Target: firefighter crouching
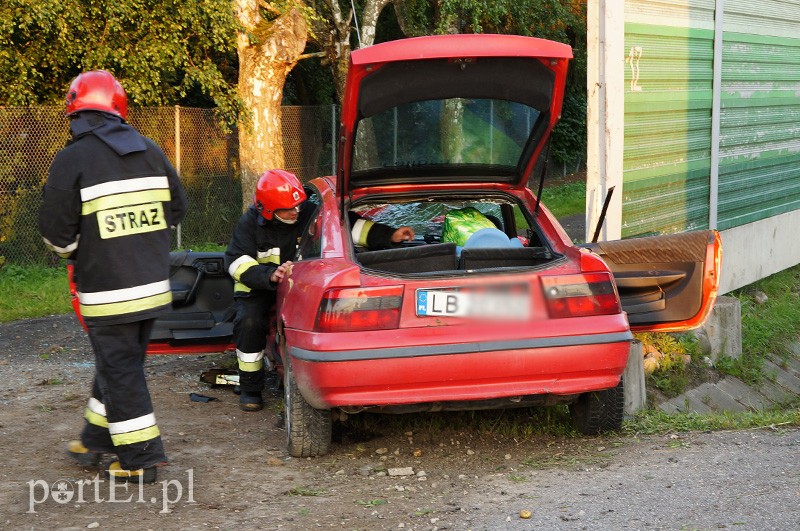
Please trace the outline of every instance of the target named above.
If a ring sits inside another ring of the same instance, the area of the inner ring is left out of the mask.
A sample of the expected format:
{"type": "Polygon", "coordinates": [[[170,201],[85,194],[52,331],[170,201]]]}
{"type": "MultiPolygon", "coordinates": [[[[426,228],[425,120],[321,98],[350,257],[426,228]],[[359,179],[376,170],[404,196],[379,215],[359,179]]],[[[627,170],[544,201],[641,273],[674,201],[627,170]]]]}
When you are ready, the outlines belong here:
{"type": "MultiPolygon", "coordinates": [[[[299,239],[302,235],[314,210],[314,204],[308,201],[305,190],[296,176],[284,170],[269,170],[261,176],[256,187],[253,204],[238,221],[225,254],[225,265],[234,282],[234,293],[237,309],[234,325],[240,389],[240,408],[245,411],[257,411],[263,408],[263,392],[265,381],[265,369],[273,369],[272,362],[265,354],[278,284],[287,275],[296,252],[299,239]]],[[[350,214],[354,240],[370,248],[388,247],[391,243],[413,239],[414,231],[409,227],[394,228],[358,218],[355,214],[350,214]]]]}
{"type": "Polygon", "coordinates": [[[177,174],[160,147],[127,124],[127,96],[115,77],[105,70],[83,72],[72,81],[66,97],[66,114],[70,121],[71,140],[56,156],[49,170],[38,226],[46,245],[60,256],[74,260],[80,310],[87,327],[96,362],[91,398],[85,411],[85,424],[79,440],[69,442],[68,453],[82,466],[98,466],[106,454],[116,454],[117,460],[110,463],[105,475],[128,481],[155,482],[157,467],[168,463],[146,383],[144,368],[145,353],[156,316],[171,304],[169,273],[170,229],[182,221],[188,204],[177,174]]]}

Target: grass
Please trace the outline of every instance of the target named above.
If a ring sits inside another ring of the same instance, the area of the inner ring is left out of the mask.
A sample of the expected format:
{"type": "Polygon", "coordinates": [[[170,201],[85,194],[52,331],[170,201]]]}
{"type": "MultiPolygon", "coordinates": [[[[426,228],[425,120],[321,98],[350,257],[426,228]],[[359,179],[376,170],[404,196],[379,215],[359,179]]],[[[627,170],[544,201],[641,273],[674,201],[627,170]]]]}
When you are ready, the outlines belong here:
{"type": "Polygon", "coordinates": [[[187,248],[193,251],[198,252],[224,252],[226,249],[226,245],[221,245],[213,243],[204,243],[202,244],[196,244],[188,246],[187,248]]]}
{"type": "Polygon", "coordinates": [[[800,426],[800,410],[796,403],[772,410],[750,412],[701,414],[695,413],[669,414],[659,410],[650,409],[639,413],[632,419],[624,423],[623,430],[627,435],[638,435],[660,434],[668,432],[709,431],[755,429],[776,429],[784,427],[800,426]]]}
{"type": "Polygon", "coordinates": [[[739,299],[741,306],[742,334],[742,356],[737,359],[722,358],[719,364],[720,369],[749,383],[756,383],[765,379],[764,361],[773,356],[783,360],[787,355],[786,344],[800,338],[800,266],[795,266],[729,294],[739,299]],[[767,295],[765,303],[761,294],[767,295]]]}
{"type": "Polygon", "coordinates": [[[66,268],[50,268],[42,266],[32,266],[26,267],[10,265],[0,269],[0,322],[5,322],[27,318],[35,318],[50,315],[68,313],[72,311],[69,292],[66,268]]]}
{"type": "Polygon", "coordinates": [[[542,201],[556,218],[560,218],[584,213],[586,208],[585,202],[586,188],[586,184],[584,180],[576,181],[557,185],[545,183],[542,195],[542,201]]]}

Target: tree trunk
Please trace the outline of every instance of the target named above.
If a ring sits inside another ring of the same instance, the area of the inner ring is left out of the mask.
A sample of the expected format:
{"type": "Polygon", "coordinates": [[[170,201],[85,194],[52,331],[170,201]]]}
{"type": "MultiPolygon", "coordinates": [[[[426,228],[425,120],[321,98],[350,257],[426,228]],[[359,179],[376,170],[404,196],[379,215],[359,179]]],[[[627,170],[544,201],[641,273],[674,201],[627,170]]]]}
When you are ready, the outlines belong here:
{"type": "Polygon", "coordinates": [[[441,121],[442,127],[440,134],[440,144],[444,162],[460,163],[464,162],[465,138],[463,129],[464,103],[460,100],[446,100],[441,110],[443,117],[441,121]]]}
{"type": "MultiPolygon", "coordinates": [[[[353,28],[352,24],[354,16],[352,10],[346,19],[337,0],[325,0],[331,13],[332,26],[328,43],[328,59],[332,69],[337,97],[341,104],[344,94],[344,88],[351,49],[350,44],[350,38],[353,28]]],[[[360,32],[360,47],[371,46],[374,42],[377,22],[381,12],[387,5],[392,4],[394,0],[366,0],[361,17],[357,20],[360,32]]]]}
{"type": "Polygon", "coordinates": [[[245,104],[249,114],[239,127],[239,154],[243,196],[243,210],[252,204],[252,192],[260,175],[268,169],[283,168],[284,162],[281,121],[282,94],[287,75],[296,64],[305,47],[307,38],[307,23],[297,9],[292,9],[271,22],[261,18],[258,0],[236,0],[237,16],[244,29],[237,37],[237,47],[239,62],[238,94],[245,104]]]}
{"type": "Polygon", "coordinates": [[[344,96],[344,88],[348,69],[351,50],[349,41],[350,31],[350,22],[340,20],[334,22],[334,29],[331,50],[329,54],[331,62],[332,72],[334,80],[337,99],[342,104],[344,96]]]}
{"type": "Polygon", "coordinates": [[[378,19],[381,13],[386,6],[392,3],[392,0],[372,0],[365,3],[362,16],[360,23],[361,35],[361,43],[359,47],[367,47],[374,44],[378,19]]]}
{"type": "Polygon", "coordinates": [[[346,20],[338,0],[324,0],[330,12],[329,21],[331,25],[324,29],[316,28],[316,35],[326,35],[321,44],[327,54],[327,62],[330,66],[337,99],[340,104],[343,100],[345,82],[351,49],[350,44],[351,24],[353,17],[352,10],[346,20]]]}

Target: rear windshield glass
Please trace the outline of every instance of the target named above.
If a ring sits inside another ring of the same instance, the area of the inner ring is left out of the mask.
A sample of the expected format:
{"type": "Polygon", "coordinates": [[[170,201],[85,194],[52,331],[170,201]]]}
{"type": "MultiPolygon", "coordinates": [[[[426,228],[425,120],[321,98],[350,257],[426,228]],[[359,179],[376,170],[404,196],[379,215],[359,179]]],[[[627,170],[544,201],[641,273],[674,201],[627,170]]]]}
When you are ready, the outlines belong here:
{"type": "Polygon", "coordinates": [[[376,170],[419,169],[440,167],[473,168],[471,173],[480,172],[482,167],[505,167],[512,173],[516,168],[529,137],[540,116],[540,111],[522,104],[504,100],[454,98],[411,102],[390,108],[359,122],[354,149],[353,172],[371,172],[376,170]]]}

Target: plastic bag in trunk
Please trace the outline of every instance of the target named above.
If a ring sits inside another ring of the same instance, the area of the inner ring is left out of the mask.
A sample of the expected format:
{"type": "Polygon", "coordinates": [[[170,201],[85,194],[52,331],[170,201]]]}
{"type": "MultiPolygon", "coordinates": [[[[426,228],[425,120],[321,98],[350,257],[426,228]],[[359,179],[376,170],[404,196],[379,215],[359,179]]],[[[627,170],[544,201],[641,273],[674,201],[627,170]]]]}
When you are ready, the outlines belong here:
{"type": "Polygon", "coordinates": [[[496,228],[493,222],[478,210],[473,207],[466,207],[461,209],[451,211],[446,214],[442,232],[441,241],[455,243],[458,247],[463,247],[470,236],[479,230],[486,228],[496,228]]]}

